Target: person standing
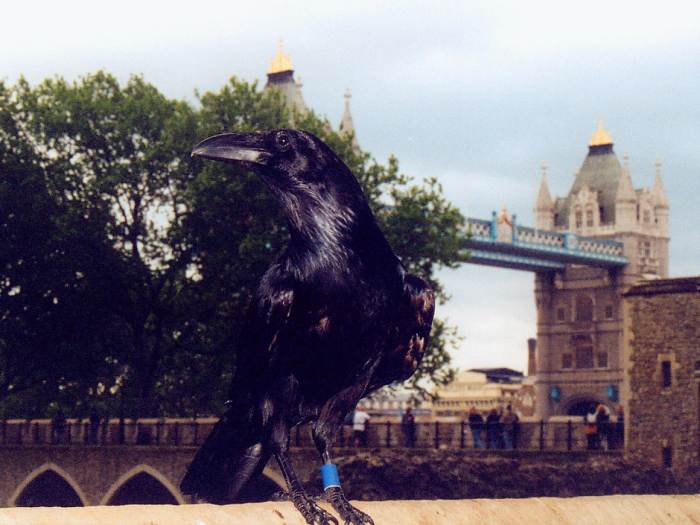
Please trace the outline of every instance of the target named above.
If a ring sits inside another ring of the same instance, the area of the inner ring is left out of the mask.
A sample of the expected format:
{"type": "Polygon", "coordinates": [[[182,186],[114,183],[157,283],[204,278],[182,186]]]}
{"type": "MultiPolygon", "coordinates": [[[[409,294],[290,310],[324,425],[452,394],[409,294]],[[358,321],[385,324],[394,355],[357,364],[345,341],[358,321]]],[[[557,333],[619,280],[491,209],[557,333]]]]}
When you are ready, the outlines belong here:
{"type": "Polygon", "coordinates": [[[484,429],[484,417],[477,411],[475,407],[471,407],[468,414],[468,421],[473,440],[473,449],[484,449],[484,443],[482,439],[482,433],[484,429]]]}
{"type": "Polygon", "coordinates": [[[60,407],[52,419],[52,443],[55,444],[62,443],[64,440],[64,436],[66,429],[66,425],[67,421],[64,413],[60,407]]]}
{"type": "Polygon", "coordinates": [[[604,404],[599,404],[596,410],[596,420],[597,440],[598,448],[603,448],[603,442],[605,441],[606,448],[610,449],[609,426],[610,417],[607,409],[604,404]]]}
{"type": "Polygon", "coordinates": [[[584,418],[585,428],[585,432],[587,440],[587,450],[593,450],[597,449],[597,437],[596,414],[595,406],[591,406],[588,411],[584,418]]]}
{"type": "Polygon", "coordinates": [[[407,407],[402,417],[401,424],[403,434],[404,438],[404,443],[405,447],[409,448],[413,448],[415,445],[415,435],[416,431],[415,424],[415,418],[412,412],[411,407],[407,407]]]}
{"type": "Polygon", "coordinates": [[[503,435],[505,448],[511,450],[515,448],[516,444],[516,439],[518,428],[519,419],[516,413],[512,411],[511,405],[508,405],[506,411],[501,420],[503,427],[503,435]]]}
{"type": "Polygon", "coordinates": [[[100,421],[100,416],[97,410],[93,407],[90,413],[89,418],[89,443],[93,445],[98,444],[98,437],[100,421]]]}
{"type": "Polygon", "coordinates": [[[498,449],[502,448],[502,430],[501,417],[496,408],[492,408],[486,418],[486,427],[487,447],[491,449],[498,449]]]}
{"type": "Polygon", "coordinates": [[[353,417],[353,439],[355,447],[367,447],[367,423],[369,422],[370,418],[369,414],[362,409],[360,408],[355,410],[353,417]]]}

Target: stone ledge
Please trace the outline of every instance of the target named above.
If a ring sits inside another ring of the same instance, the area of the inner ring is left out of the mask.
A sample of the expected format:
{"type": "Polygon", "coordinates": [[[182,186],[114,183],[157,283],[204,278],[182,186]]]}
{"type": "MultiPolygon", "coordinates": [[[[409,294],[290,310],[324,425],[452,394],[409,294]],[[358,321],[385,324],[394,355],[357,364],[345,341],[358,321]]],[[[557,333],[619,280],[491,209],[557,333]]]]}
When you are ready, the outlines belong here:
{"type": "MultiPolygon", "coordinates": [[[[399,524],[403,525],[464,524],[477,524],[504,525],[529,523],[546,524],[606,525],[613,523],[621,525],[696,523],[700,522],[700,495],[660,496],[655,495],[637,496],[597,496],[599,497],[457,500],[357,502],[358,508],[370,514],[378,525],[399,524]]],[[[215,505],[137,505],[117,507],[51,508],[0,508],[0,525],[257,525],[305,525],[304,521],[289,502],[268,502],[264,503],[219,506],[215,505]]]]}

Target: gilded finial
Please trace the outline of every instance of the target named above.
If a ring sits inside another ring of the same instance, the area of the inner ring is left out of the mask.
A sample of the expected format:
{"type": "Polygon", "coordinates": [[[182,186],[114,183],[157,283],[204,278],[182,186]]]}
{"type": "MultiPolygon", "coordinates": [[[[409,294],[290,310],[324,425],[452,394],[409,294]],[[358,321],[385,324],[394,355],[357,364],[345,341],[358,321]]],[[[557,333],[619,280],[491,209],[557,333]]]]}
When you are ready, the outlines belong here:
{"type": "Polygon", "coordinates": [[[293,69],[291,60],[290,55],[284,53],[283,46],[283,42],[281,38],[278,42],[277,54],[275,56],[272,60],[268,69],[268,74],[272,74],[277,73],[288,71],[292,71],[293,69]]]}
{"type": "Polygon", "coordinates": [[[598,124],[598,128],[593,134],[590,141],[589,146],[598,146],[612,144],[613,142],[611,136],[603,127],[603,123],[602,119],[599,119],[598,124]]]}

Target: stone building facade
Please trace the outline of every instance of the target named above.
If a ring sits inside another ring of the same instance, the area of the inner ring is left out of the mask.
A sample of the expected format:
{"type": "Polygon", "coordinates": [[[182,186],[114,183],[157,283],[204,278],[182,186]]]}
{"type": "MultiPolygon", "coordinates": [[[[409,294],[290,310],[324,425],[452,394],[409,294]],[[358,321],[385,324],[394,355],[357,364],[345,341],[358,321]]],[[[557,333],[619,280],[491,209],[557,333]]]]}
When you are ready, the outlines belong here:
{"type": "Polygon", "coordinates": [[[630,261],[622,270],[611,270],[568,264],[564,272],[536,274],[535,295],[537,311],[536,394],[536,415],[545,419],[553,415],[577,415],[585,413],[592,404],[605,403],[612,411],[619,402],[623,376],[621,345],[623,320],[622,294],[644,279],[668,277],[668,227],[669,207],[661,179],[660,162],[656,166],[654,187],[635,189],[632,183],[628,158],[621,164],[614,152],[611,135],[600,126],[591,139],[588,152],[569,192],[565,197],[552,199],[548,188],[544,166],[535,208],[536,228],[568,233],[569,245],[590,238],[621,241],[624,245],[624,255],[630,261]]]}
{"type": "Polygon", "coordinates": [[[481,412],[485,413],[492,409],[503,409],[508,405],[515,403],[516,397],[521,388],[523,373],[507,369],[475,369],[462,371],[458,373],[452,382],[435,390],[436,398],[433,402],[433,416],[437,418],[446,417],[455,417],[464,418],[470,408],[474,408],[481,412]],[[493,370],[502,371],[498,376],[489,372],[493,370]]]}
{"type": "Polygon", "coordinates": [[[627,379],[623,396],[626,400],[626,455],[636,462],[646,462],[670,468],[681,477],[696,477],[700,466],[700,277],[692,277],[651,281],[633,287],[624,295],[624,358],[627,379]]]}

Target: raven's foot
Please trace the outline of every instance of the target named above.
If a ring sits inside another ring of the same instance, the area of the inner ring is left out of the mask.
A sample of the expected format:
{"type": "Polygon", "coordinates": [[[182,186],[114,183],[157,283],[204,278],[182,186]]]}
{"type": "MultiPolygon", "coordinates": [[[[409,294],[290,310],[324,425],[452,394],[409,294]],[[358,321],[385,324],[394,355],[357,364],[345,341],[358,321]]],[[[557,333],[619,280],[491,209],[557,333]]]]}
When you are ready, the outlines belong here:
{"type": "Polygon", "coordinates": [[[326,490],[326,497],[331,503],[334,508],[339,514],[345,525],[375,525],[371,517],[353,506],[349,503],[340,487],[331,487],[326,490]]]}
{"type": "Polygon", "coordinates": [[[302,493],[294,493],[290,496],[294,504],[309,525],[339,525],[337,519],[332,515],[323,509],[310,498],[302,493]]]}

